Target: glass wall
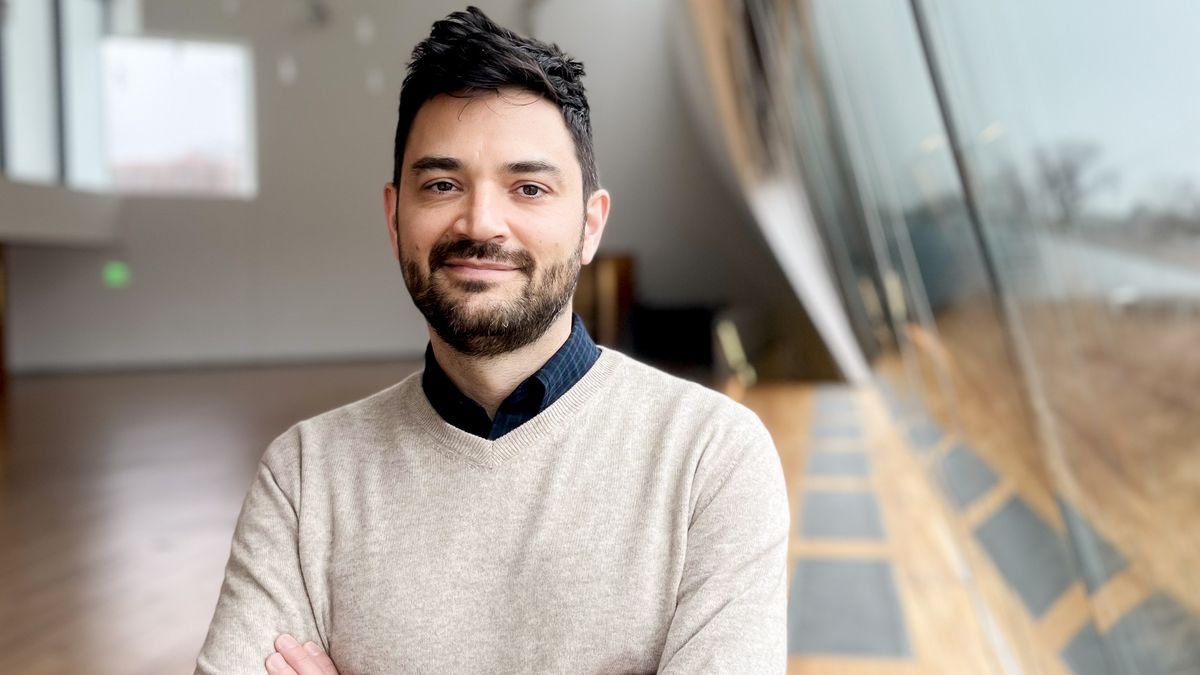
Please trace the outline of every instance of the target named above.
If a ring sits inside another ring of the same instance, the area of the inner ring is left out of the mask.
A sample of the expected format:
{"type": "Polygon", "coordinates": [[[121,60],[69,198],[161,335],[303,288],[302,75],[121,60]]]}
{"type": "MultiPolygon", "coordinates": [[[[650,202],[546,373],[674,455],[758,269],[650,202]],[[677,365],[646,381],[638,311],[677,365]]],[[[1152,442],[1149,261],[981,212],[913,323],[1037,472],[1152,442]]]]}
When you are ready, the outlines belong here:
{"type": "Polygon", "coordinates": [[[896,395],[891,408],[914,445],[929,445],[927,467],[944,492],[949,513],[960,522],[965,555],[990,614],[1004,627],[995,649],[1015,653],[1025,672],[1053,672],[1054,648],[1040,640],[1039,623],[1058,596],[1053,591],[1070,586],[1075,576],[1066,547],[1052,541],[1053,589],[1021,594],[1022,580],[1009,584],[1000,560],[1008,546],[1025,546],[1007,528],[1006,506],[1021,519],[1043,525],[1041,531],[1060,531],[1058,512],[1020,379],[1016,377],[999,295],[973,217],[971,195],[964,190],[953,144],[910,5],[906,0],[841,0],[811,3],[809,16],[817,46],[814,67],[822,71],[848,162],[887,299],[898,349],[878,356],[874,366],[896,395]],[[1001,534],[985,538],[1001,550],[991,550],[979,536],[995,530],[1001,534]],[[971,336],[958,335],[963,325],[973,330],[971,336]]]}
{"type": "MultiPolygon", "coordinates": [[[[977,202],[982,242],[1004,299],[1011,342],[1028,383],[1040,441],[1069,542],[1079,564],[1093,621],[1073,638],[1076,656],[1085,644],[1104,644],[1111,672],[1200,672],[1200,530],[1189,524],[1200,503],[1200,364],[1194,353],[1200,337],[1200,94],[1196,84],[1200,7],[1166,0],[1135,3],[1024,0],[1004,3],[918,3],[914,9],[930,47],[932,71],[939,77],[948,122],[955,130],[968,187],[977,202]]],[[[955,342],[972,341],[977,328],[961,320],[955,342]]]]}
{"type": "Polygon", "coordinates": [[[38,0],[11,0],[3,5],[4,20],[0,28],[0,67],[4,89],[0,98],[3,109],[0,118],[3,122],[4,172],[12,178],[24,182],[48,184],[58,182],[60,173],[58,127],[57,54],[54,40],[55,20],[55,3],[38,0]]]}
{"type": "Polygon", "coordinates": [[[723,43],[730,61],[754,64],[736,72],[755,103],[744,111],[772,160],[759,166],[764,173],[797,170],[864,353],[872,356],[881,395],[943,495],[998,652],[1010,655],[1006,671],[1034,673],[1200,673],[1200,531],[1190,519],[1200,513],[1200,221],[1200,96],[1195,63],[1200,63],[1200,6],[1168,0],[1132,3],[1087,0],[990,2],[915,0],[725,0],[733,38],[723,43]]]}

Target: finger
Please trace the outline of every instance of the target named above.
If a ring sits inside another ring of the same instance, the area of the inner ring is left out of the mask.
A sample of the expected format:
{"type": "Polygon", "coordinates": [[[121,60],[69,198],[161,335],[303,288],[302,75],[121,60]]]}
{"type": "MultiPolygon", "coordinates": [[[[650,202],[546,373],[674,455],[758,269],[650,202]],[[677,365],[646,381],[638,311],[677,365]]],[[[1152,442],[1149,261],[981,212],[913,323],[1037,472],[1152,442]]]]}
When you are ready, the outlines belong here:
{"type": "Polygon", "coordinates": [[[266,659],[265,664],[267,671],[270,675],[297,675],[295,670],[290,667],[283,655],[278,652],[274,652],[266,659]]]}
{"type": "Polygon", "coordinates": [[[311,655],[313,659],[321,668],[321,672],[325,675],[338,675],[338,672],[332,660],[321,648],[317,643],[310,641],[303,645],[304,649],[311,655]]]}
{"type": "Polygon", "coordinates": [[[289,666],[299,675],[326,675],[326,671],[302,645],[292,636],[288,634],[281,634],[275,642],[275,648],[284,658],[289,666]]]}

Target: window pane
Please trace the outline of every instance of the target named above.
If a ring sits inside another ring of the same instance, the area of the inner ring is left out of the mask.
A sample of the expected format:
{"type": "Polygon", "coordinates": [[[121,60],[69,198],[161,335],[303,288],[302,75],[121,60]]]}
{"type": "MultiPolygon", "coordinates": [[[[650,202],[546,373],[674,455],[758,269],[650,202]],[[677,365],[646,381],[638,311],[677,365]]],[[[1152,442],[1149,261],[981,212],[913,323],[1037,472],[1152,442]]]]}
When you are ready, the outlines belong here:
{"type": "MultiPolygon", "coordinates": [[[[941,63],[946,65],[948,101],[980,203],[985,245],[1007,296],[1015,352],[1027,370],[1068,537],[1089,593],[1099,632],[1080,639],[1108,649],[1114,673],[1199,672],[1200,532],[1192,525],[1200,500],[1200,438],[1198,422],[1200,299],[1200,94],[1196,84],[1200,9],[1195,2],[1148,0],[1138,3],[1014,0],[1007,2],[926,2],[941,63]]],[[[986,337],[972,324],[962,334],[977,342],[986,337]]]]}
{"type": "Polygon", "coordinates": [[[109,185],[103,142],[103,119],[100,106],[101,94],[100,66],[98,56],[104,28],[104,12],[102,3],[95,0],[67,0],[63,2],[64,96],[66,163],[66,177],[68,185],[76,188],[103,189],[109,185]]]}
{"type": "Polygon", "coordinates": [[[7,177],[17,181],[43,183],[53,183],[58,181],[57,108],[52,3],[45,0],[9,0],[3,30],[4,52],[0,61],[5,85],[3,113],[7,177]]]}
{"type": "Polygon", "coordinates": [[[253,196],[255,183],[249,51],[244,47],[228,44],[112,36],[103,42],[103,76],[107,161],[114,188],[120,191],[199,194],[228,196],[253,196]]]}

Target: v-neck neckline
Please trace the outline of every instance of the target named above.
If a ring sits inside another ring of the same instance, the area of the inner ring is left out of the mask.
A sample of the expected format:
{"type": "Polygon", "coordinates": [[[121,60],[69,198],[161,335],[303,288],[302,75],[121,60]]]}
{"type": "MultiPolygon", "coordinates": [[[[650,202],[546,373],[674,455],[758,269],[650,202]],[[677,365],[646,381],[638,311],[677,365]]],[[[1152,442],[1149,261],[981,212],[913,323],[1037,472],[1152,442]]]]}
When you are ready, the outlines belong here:
{"type": "Polygon", "coordinates": [[[583,407],[609,380],[618,363],[621,355],[601,346],[601,355],[584,376],[555,402],[528,421],[497,439],[491,440],[469,433],[445,421],[432,406],[421,385],[421,373],[414,374],[406,383],[408,389],[416,389],[403,398],[413,403],[412,413],[428,436],[456,457],[479,467],[491,469],[498,468],[517,455],[525,448],[552,437],[566,427],[566,423],[575,418],[583,407]]]}

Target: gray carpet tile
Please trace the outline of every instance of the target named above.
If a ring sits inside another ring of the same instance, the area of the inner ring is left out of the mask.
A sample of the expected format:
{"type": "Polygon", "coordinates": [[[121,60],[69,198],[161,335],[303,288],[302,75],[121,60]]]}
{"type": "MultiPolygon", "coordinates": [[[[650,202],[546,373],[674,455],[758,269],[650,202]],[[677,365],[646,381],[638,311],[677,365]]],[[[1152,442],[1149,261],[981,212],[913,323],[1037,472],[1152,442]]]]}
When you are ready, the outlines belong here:
{"type": "Polygon", "coordinates": [[[907,434],[910,446],[915,451],[921,454],[925,454],[931,450],[940,442],[944,435],[942,429],[933,422],[927,419],[918,421],[909,429],[907,434]]]}
{"type": "Polygon", "coordinates": [[[788,613],[789,654],[909,658],[911,650],[890,562],[881,560],[819,560],[801,559],[795,564],[788,613]]]}
{"type": "Polygon", "coordinates": [[[998,511],[976,528],[975,534],[1009,585],[1017,594],[1034,617],[1040,617],[1066,591],[1076,578],[1073,562],[1066,544],[1050,526],[1019,497],[1013,497],[998,511]]]}
{"type": "Polygon", "coordinates": [[[863,452],[831,452],[813,451],[808,455],[806,470],[809,475],[818,476],[833,476],[866,477],[870,472],[870,467],[867,455],[863,452]]]}
{"type": "Polygon", "coordinates": [[[865,492],[826,491],[812,490],[803,495],[802,532],[805,537],[862,540],[880,540],[884,538],[884,531],[878,503],[873,493],[865,492]]]}
{"type": "Polygon", "coordinates": [[[811,437],[818,439],[861,439],[864,435],[863,429],[856,423],[845,423],[817,421],[811,431],[811,437]]]}
{"type": "Polygon", "coordinates": [[[968,506],[998,483],[998,478],[989,466],[964,444],[960,444],[945,455],[940,464],[940,474],[945,492],[953,504],[960,509],[968,506]]]}
{"type": "Polygon", "coordinates": [[[1125,569],[1128,565],[1127,559],[1106,539],[1095,530],[1084,516],[1068,503],[1060,498],[1059,505],[1070,536],[1070,543],[1079,565],[1081,575],[1089,594],[1100,588],[1111,578],[1125,569]]]}
{"type": "Polygon", "coordinates": [[[1061,655],[1071,671],[1075,675],[1117,675],[1116,671],[1111,666],[1104,642],[1090,622],[1077,633],[1063,650],[1061,655]]]}
{"type": "Polygon", "coordinates": [[[1142,675],[1194,675],[1200,672],[1200,617],[1190,612],[1165,593],[1160,592],[1152,595],[1118,620],[1105,636],[1114,658],[1127,672],[1142,675]]]}

